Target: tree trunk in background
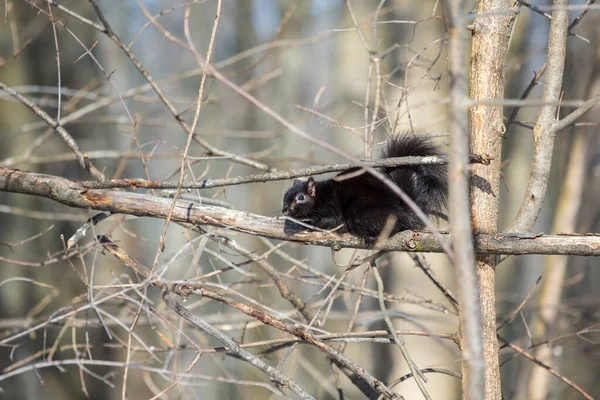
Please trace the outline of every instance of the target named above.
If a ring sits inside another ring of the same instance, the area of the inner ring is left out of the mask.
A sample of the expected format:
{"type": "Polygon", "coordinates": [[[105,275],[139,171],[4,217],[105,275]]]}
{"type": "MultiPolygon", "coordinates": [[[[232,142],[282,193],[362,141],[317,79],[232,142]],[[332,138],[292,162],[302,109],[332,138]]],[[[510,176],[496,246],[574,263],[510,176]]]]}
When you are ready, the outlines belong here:
{"type": "MultiPolygon", "coordinates": [[[[504,96],[506,63],[510,36],[516,15],[498,11],[506,11],[514,5],[510,0],[482,0],[477,2],[477,18],[473,21],[474,29],[472,35],[471,66],[469,80],[469,96],[474,101],[502,100],[504,96]]],[[[475,105],[469,109],[470,148],[471,154],[485,154],[492,158],[490,165],[476,165],[472,167],[471,190],[472,223],[474,232],[497,232],[498,206],[502,141],[505,130],[502,106],[475,105]]],[[[479,256],[476,258],[482,316],[486,382],[486,399],[501,399],[501,391],[496,330],[495,292],[495,268],[498,260],[496,256],[479,256]]]]}
{"type": "MultiPolygon", "coordinates": [[[[578,132],[575,137],[566,174],[564,180],[553,227],[553,232],[575,232],[576,228],[577,213],[580,209],[586,170],[586,148],[588,144],[584,132],[578,132]]],[[[566,269],[569,258],[565,256],[547,256],[544,268],[544,278],[538,302],[540,311],[539,317],[534,320],[533,327],[533,337],[535,344],[550,338],[549,332],[553,332],[559,310],[566,269]]],[[[542,400],[547,398],[550,387],[551,376],[545,368],[535,366],[529,381],[529,398],[533,400],[542,400]]],[[[535,357],[547,365],[554,368],[553,363],[552,347],[544,345],[536,348],[535,357]]]]}

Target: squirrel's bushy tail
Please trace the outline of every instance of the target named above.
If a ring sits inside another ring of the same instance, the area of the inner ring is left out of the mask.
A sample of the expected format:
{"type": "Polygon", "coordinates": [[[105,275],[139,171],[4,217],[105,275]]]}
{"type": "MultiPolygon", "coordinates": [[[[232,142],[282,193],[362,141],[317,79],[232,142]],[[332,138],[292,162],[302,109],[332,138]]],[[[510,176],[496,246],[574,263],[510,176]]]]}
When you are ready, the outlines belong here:
{"type": "MultiPolygon", "coordinates": [[[[392,179],[426,214],[438,217],[444,215],[442,211],[446,204],[448,194],[447,165],[431,164],[429,165],[416,165],[385,168],[392,179]]],[[[401,134],[390,139],[387,147],[382,154],[382,158],[417,156],[436,156],[441,155],[439,148],[427,137],[408,134],[401,134]]]]}

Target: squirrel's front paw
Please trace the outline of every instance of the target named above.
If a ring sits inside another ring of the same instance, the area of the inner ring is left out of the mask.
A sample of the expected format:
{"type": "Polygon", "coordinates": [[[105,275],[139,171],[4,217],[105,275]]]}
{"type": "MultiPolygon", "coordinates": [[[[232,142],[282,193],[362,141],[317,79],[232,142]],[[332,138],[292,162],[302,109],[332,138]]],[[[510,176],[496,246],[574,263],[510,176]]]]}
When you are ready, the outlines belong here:
{"type": "Polygon", "coordinates": [[[366,236],[368,237],[364,237],[364,239],[365,247],[370,248],[372,248],[375,244],[377,241],[378,237],[376,236],[366,236]]]}

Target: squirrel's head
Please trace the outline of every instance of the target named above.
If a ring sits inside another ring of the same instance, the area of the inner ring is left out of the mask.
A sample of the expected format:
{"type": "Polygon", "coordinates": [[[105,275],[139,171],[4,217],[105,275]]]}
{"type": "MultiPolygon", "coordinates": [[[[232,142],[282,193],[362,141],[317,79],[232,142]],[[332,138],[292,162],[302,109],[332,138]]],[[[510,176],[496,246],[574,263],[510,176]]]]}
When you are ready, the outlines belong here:
{"type": "Polygon", "coordinates": [[[316,196],[316,184],[313,178],[311,177],[306,180],[296,180],[293,185],[285,194],[283,200],[283,206],[282,211],[284,215],[297,219],[301,219],[309,216],[314,207],[316,196]]]}

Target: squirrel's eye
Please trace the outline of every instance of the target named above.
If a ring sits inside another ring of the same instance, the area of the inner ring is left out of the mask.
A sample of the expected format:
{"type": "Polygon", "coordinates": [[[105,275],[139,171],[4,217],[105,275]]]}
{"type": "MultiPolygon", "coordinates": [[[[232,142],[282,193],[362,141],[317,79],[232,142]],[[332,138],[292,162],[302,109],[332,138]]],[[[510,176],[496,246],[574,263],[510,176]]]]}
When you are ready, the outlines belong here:
{"type": "Polygon", "coordinates": [[[298,201],[304,201],[305,197],[304,195],[300,194],[297,198],[298,201]]]}

